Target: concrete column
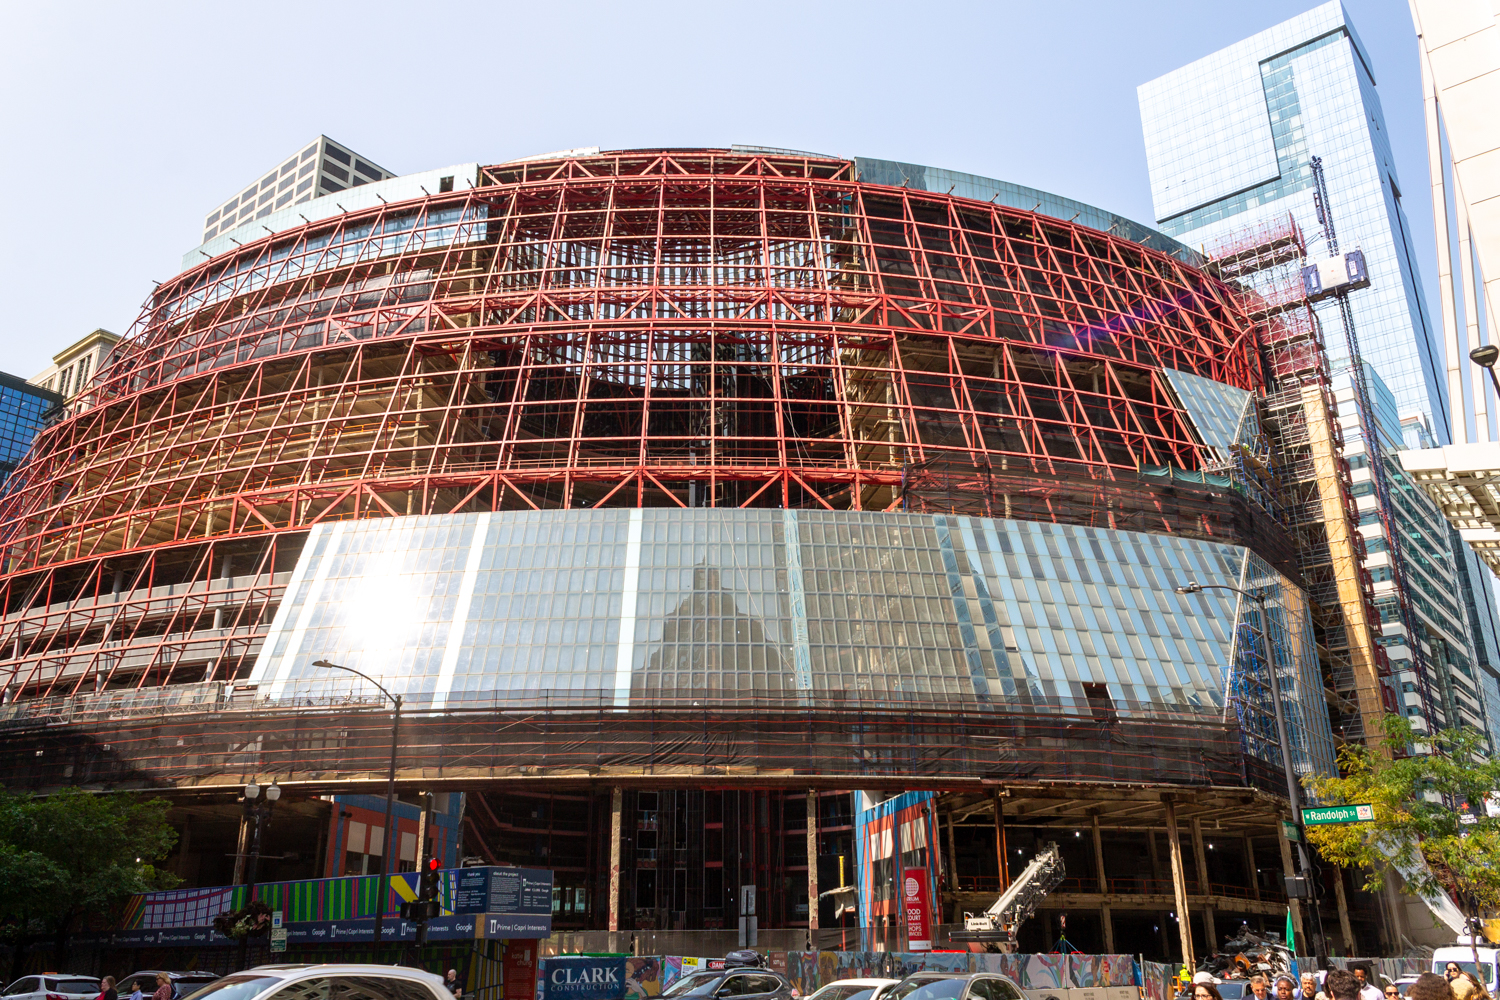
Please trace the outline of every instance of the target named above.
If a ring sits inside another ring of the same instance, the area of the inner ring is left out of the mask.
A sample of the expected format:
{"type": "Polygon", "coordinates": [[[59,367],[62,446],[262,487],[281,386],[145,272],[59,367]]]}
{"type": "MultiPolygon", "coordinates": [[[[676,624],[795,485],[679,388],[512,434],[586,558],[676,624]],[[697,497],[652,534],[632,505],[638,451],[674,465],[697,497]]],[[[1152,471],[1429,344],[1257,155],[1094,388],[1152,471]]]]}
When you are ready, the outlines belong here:
{"type": "Polygon", "coordinates": [[[1257,867],[1252,838],[1246,833],[1243,840],[1244,857],[1253,898],[1256,902],[1262,900],[1258,881],[1257,867]]]}
{"type": "Polygon", "coordinates": [[[1334,872],[1336,903],[1345,955],[1351,956],[1356,954],[1354,937],[1348,911],[1343,869],[1337,867],[1334,872]]]}
{"type": "MultiPolygon", "coordinates": [[[[1297,939],[1296,943],[1298,954],[1310,954],[1307,950],[1308,943],[1305,934],[1302,910],[1300,900],[1292,899],[1289,903],[1294,932],[1297,939]]],[[[1277,837],[1280,847],[1284,875],[1290,876],[1296,874],[1292,854],[1291,843],[1278,832],[1277,837]]]]}
{"type": "MultiPolygon", "coordinates": [[[[1105,869],[1101,831],[1097,812],[1092,812],[1090,816],[1098,890],[1101,895],[1108,895],[1108,882],[1105,869]]],[[[1105,953],[1113,954],[1115,948],[1112,922],[1111,907],[1107,903],[1100,905],[1100,915],[1105,953]]]]}
{"type": "Polygon", "coordinates": [[[1171,871],[1183,962],[1190,970],[1196,968],[1192,944],[1191,923],[1187,902],[1187,893],[1182,851],[1177,825],[1175,803],[1169,798],[1163,801],[1169,849],[1171,871]]]}
{"type": "Polygon", "coordinates": [[[1210,954],[1216,952],[1218,944],[1215,923],[1215,910],[1210,900],[1212,895],[1208,873],[1205,848],[1200,817],[1195,815],[1191,821],[1191,830],[1198,874],[1199,893],[1206,898],[1202,910],[1206,946],[1210,954]]]}
{"type": "Polygon", "coordinates": [[[947,867],[949,886],[951,890],[957,892],[959,880],[956,864],[957,856],[956,852],[953,815],[951,809],[947,815],[947,834],[948,862],[947,867]]]}
{"type": "MultiPolygon", "coordinates": [[[[818,824],[817,813],[817,790],[809,789],[807,796],[807,854],[808,858],[807,885],[809,912],[809,933],[816,932],[819,928],[819,885],[817,859],[818,824]]],[[[816,942],[809,938],[810,950],[816,950],[816,942]]]]}
{"type": "Polygon", "coordinates": [[[996,847],[999,870],[1000,887],[1002,891],[1009,887],[1010,881],[1008,870],[1008,847],[1004,825],[1003,804],[1003,793],[997,792],[994,798],[994,822],[996,834],[996,847]]]}
{"type": "Polygon", "coordinates": [[[612,789],[611,797],[608,931],[617,933],[620,929],[620,893],[623,789],[617,786],[612,789]]]}
{"type": "Polygon", "coordinates": [[[1091,813],[1090,818],[1096,868],[1098,891],[1102,894],[1108,894],[1108,884],[1105,869],[1104,857],[1102,847],[1102,835],[1097,813],[1091,813]]]}
{"type": "Polygon", "coordinates": [[[245,884],[245,873],[251,824],[250,817],[242,815],[238,835],[232,884],[236,885],[245,884]]]}

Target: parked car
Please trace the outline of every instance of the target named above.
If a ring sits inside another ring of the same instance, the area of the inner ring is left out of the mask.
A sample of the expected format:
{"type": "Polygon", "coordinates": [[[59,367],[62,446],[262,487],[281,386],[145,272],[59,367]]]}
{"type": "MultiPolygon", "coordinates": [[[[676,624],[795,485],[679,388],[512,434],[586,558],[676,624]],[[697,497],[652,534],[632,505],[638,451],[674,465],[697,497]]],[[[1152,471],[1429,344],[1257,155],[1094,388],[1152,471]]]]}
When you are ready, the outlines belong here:
{"type": "Polygon", "coordinates": [[[788,979],[774,972],[759,968],[728,968],[693,972],[676,981],[663,993],[663,997],[680,998],[754,997],[758,1000],[797,1000],[801,995],[788,979]]]}
{"type": "Polygon", "coordinates": [[[881,978],[861,978],[835,981],[810,994],[807,1000],[883,1000],[889,992],[890,988],[898,984],[900,980],[881,978]]]}
{"type": "Polygon", "coordinates": [[[217,981],[220,977],[213,973],[197,971],[149,970],[142,970],[117,980],[116,989],[122,998],[128,998],[133,990],[131,983],[139,983],[144,996],[150,997],[157,988],[156,978],[159,972],[165,972],[171,982],[173,989],[173,1000],[184,1000],[205,986],[217,981]]]}
{"type": "Polygon", "coordinates": [[[1026,995],[1014,981],[1005,976],[992,973],[959,974],[955,973],[923,972],[913,974],[892,987],[882,996],[881,1000],[1026,1000],[1026,995]]]}
{"type": "Polygon", "coordinates": [[[3,995],[6,1000],[93,1000],[100,993],[100,980],[94,977],[78,975],[49,973],[22,977],[8,986],[3,995]]]}
{"type": "Polygon", "coordinates": [[[366,964],[329,964],[323,965],[287,964],[259,966],[226,976],[200,988],[195,995],[198,1000],[264,1000],[283,988],[294,987],[299,995],[320,997],[324,1000],[453,1000],[440,976],[410,967],[366,964]]]}

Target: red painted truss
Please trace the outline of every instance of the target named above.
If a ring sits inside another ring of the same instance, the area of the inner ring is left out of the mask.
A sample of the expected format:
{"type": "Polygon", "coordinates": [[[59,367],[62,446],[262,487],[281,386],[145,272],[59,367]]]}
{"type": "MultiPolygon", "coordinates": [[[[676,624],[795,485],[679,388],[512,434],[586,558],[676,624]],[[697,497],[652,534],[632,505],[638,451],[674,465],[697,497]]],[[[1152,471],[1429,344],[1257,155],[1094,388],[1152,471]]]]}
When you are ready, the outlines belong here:
{"type": "Polygon", "coordinates": [[[1043,216],[945,195],[859,183],[848,160],[708,151],[626,152],[486,168],[476,187],[310,223],[213,258],[159,287],[132,334],[67,419],[42,434],[0,509],[13,602],[19,573],[115,554],[301,528],[322,520],[497,509],[657,505],[900,509],[905,475],[914,467],[1135,480],[1138,463],[1200,469],[1206,459],[1160,369],[1177,368],[1250,390],[1262,385],[1254,323],[1220,280],[1127,240],[1043,216]]]}

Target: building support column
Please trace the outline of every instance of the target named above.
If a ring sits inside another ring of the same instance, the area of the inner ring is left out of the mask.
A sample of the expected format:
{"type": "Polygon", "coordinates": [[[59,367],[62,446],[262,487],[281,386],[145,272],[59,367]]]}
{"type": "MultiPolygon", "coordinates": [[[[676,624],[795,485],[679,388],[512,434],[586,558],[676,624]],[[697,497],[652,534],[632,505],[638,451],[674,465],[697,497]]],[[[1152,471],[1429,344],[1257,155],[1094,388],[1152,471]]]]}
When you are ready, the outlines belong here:
{"type": "Polygon", "coordinates": [[[955,840],[953,814],[951,810],[947,813],[948,881],[948,888],[955,893],[958,889],[959,883],[959,876],[956,863],[957,858],[955,840]]]}
{"type": "MultiPolygon", "coordinates": [[[[1307,954],[1307,940],[1305,934],[1301,900],[1291,899],[1289,905],[1298,954],[1307,954]]],[[[1290,841],[1278,832],[1277,838],[1280,846],[1283,871],[1284,876],[1292,876],[1296,874],[1290,841]]]]}
{"type": "Polygon", "coordinates": [[[1205,846],[1202,830],[1201,818],[1195,814],[1191,821],[1191,831],[1198,875],[1199,893],[1206,899],[1202,910],[1205,939],[1205,946],[1209,954],[1216,952],[1218,943],[1215,922],[1215,910],[1211,901],[1212,896],[1211,885],[1208,874],[1205,846]]]}
{"type": "Polygon", "coordinates": [[[1009,887],[1010,883],[1008,868],[1008,847],[1004,825],[1003,802],[1003,793],[996,792],[994,798],[994,821],[996,836],[996,848],[999,870],[1000,888],[1002,892],[1009,887]]]}
{"type": "Polygon", "coordinates": [[[238,835],[233,874],[232,885],[245,884],[245,871],[250,833],[251,821],[249,815],[242,815],[238,835]]]}
{"type": "Polygon", "coordinates": [[[608,929],[611,933],[620,931],[620,898],[623,789],[617,785],[611,791],[609,893],[608,929]]]}
{"type": "Polygon", "coordinates": [[[1248,878],[1252,892],[1253,899],[1259,903],[1261,896],[1258,878],[1258,870],[1252,838],[1247,832],[1243,837],[1244,860],[1247,868],[1248,878]]]}
{"type": "Polygon", "coordinates": [[[1197,968],[1193,955],[1191,923],[1187,905],[1187,895],[1182,850],[1177,825],[1175,802],[1169,797],[1163,801],[1170,857],[1170,862],[1179,934],[1184,965],[1191,970],[1197,968]]]}
{"type": "Polygon", "coordinates": [[[809,945],[808,950],[817,951],[814,936],[819,929],[819,889],[818,866],[818,793],[814,788],[807,791],[807,851],[808,863],[807,876],[809,945]]]}
{"type": "MultiPolygon", "coordinates": [[[[1091,811],[1090,816],[1096,871],[1097,888],[1100,894],[1107,896],[1108,888],[1102,845],[1102,836],[1097,811],[1091,811]]],[[[1107,954],[1114,954],[1114,938],[1110,905],[1106,903],[1100,905],[1100,915],[1104,949],[1107,954]]]]}
{"type": "Polygon", "coordinates": [[[1345,955],[1356,955],[1354,937],[1349,916],[1344,879],[1344,873],[1342,868],[1335,868],[1335,895],[1338,914],[1345,955]]]}

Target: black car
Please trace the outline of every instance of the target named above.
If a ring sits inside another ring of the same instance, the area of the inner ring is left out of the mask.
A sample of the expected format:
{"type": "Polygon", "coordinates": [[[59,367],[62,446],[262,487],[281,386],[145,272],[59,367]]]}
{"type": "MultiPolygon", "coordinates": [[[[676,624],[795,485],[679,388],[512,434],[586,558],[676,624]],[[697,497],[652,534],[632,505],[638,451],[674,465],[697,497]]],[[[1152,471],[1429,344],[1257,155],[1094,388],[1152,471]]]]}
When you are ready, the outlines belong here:
{"type": "Polygon", "coordinates": [[[184,1000],[203,987],[218,980],[220,975],[201,971],[143,970],[117,980],[116,988],[122,1000],[126,1000],[132,993],[132,983],[139,983],[143,996],[149,998],[158,987],[156,976],[163,972],[169,977],[173,990],[172,1000],[184,1000]]]}
{"type": "Polygon", "coordinates": [[[974,973],[970,974],[929,972],[921,972],[907,977],[883,995],[882,1000],[1026,1000],[1026,994],[1010,978],[994,973],[974,973]]]}
{"type": "Polygon", "coordinates": [[[726,969],[696,971],[682,977],[660,995],[664,998],[692,998],[753,997],[757,1000],[795,1000],[801,995],[784,976],[761,968],[724,968],[726,969]]]}

